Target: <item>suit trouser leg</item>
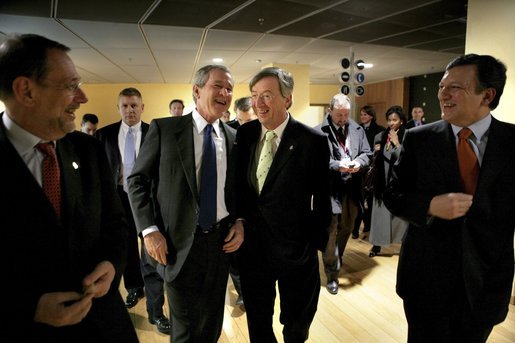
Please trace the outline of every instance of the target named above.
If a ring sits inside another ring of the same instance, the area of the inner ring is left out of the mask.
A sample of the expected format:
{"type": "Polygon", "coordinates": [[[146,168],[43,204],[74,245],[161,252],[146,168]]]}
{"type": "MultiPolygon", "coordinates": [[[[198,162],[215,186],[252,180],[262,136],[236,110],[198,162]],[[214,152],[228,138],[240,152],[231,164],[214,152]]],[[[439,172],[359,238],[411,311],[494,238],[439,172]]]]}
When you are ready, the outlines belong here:
{"type": "Polygon", "coordinates": [[[253,254],[248,251],[245,255],[240,255],[240,271],[242,291],[245,295],[244,299],[247,318],[247,323],[249,331],[249,337],[251,342],[264,343],[272,343],[277,342],[273,329],[273,316],[276,293],[276,284],[277,276],[270,264],[264,260],[266,260],[262,252],[253,254]]]}
{"type": "Polygon", "coordinates": [[[149,319],[157,318],[163,315],[163,307],[165,299],[164,294],[164,282],[162,278],[158,273],[154,265],[150,262],[150,258],[142,241],[141,258],[141,273],[142,273],[146,291],[146,304],[149,319]]]}
{"type": "Polygon", "coordinates": [[[230,255],[223,252],[222,247],[226,232],[219,230],[205,234],[198,230],[195,234],[191,248],[185,262],[176,278],[171,282],[166,284],[166,288],[171,315],[171,342],[178,343],[186,342],[191,343],[216,343],[221,333],[224,313],[224,305],[228,276],[230,255]]]}
{"type": "Polygon", "coordinates": [[[329,239],[325,250],[323,254],[324,269],[327,276],[328,282],[333,281],[337,281],[341,267],[343,256],[347,243],[352,231],[358,212],[358,208],[354,202],[349,196],[344,195],[341,200],[342,206],[342,213],[333,215],[329,230],[329,239]]]}
{"type": "Polygon", "coordinates": [[[280,297],[281,306],[280,322],[284,325],[283,334],[285,343],[295,343],[304,342],[308,339],[310,326],[316,313],[320,290],[320,281],[318,255],[313,255],[306,263],[298,268],[289,268],[279,273],[278,286],[280,297]]]}
{"type": "Polygon", "coordinates": [[[141,271],[140,253],[138,243],[138,236],[127,193],[119,186],[118,191],[125,213],[128,225],[127,242],[127,264],[123,274],[125,288],[128,290],[145,287],[141,271]]]}
{"type": "Polygon", "coordinates": [[[408,324],[408,343],[431,343],[435,342],[448,343],[485,343],[494,326],[487,322],[488,318],[483,311],[473,311],[468,303],[466,296],[464,285],[458,285],[453,294],[450,295],[448,303],[437,309],[433,309],[425,304],[419,304],[416,300],[404,299],[404,308],[408,324]]]}

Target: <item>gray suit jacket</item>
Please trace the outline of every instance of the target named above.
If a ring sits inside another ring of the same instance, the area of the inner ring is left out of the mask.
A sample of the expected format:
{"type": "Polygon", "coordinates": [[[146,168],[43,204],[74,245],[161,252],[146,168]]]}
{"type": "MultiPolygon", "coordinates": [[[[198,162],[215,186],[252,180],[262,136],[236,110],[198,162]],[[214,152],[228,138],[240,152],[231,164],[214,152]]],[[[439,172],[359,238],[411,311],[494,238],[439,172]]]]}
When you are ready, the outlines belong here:
{"type": "MultiPolygon", "coordinates": [[[[196,181],[193,134],[193,119],[191,113],[185,116],[156,119],[151,122],[145,141],[142,146],[131,176],[128,178],[129,196],[137,228],[139,232],[153,225],[157,225],[167,240],[169,253],[167,266],[157,265],[155,269],[170,282],[175,278],[181,269],[191,248],[198,220],[199,207],[198,186],[196,181]]],[[[228,157],[235,138],[235,130],[221,122],[221,128],[224,133],[228,157]]],[[[226,203],[228,203],[228,192],[226,192],[226,203]]]]}

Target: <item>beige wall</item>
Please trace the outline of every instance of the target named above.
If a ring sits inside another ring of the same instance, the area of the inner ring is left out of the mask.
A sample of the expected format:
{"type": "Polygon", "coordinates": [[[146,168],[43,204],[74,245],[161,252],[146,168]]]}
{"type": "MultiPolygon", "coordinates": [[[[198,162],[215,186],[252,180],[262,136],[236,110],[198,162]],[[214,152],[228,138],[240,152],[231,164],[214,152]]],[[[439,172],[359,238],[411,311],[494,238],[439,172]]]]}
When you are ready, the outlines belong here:
{"type": "Polygon", "coordinates": [[[508,122],[515,123],[515,117],[514,113],[515,105],[515,1],[511,0],[468,0],[468,7],[467,28],[466,39],[466,53],[489,54],[499,59],[508,66],[507,81],[499,106],[493,112],[494,116],[499,119],[508,122]]]}

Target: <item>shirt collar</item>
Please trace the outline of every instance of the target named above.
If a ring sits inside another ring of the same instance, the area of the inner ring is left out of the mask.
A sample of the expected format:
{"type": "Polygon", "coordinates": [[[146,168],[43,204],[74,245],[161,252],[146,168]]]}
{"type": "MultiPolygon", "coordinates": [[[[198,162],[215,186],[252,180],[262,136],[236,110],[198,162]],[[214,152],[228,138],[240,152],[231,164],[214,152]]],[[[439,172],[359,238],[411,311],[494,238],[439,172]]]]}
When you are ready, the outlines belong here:
{"type": "Polygon", "coordinates": [[[141,120],[136,124],[130,127],[122,120],[121,125],[122,129],[125,133],[128,132],[129,128],[132,128],[135,132],[139,132],[141,127],[141,120]]]}
{"type": "MultiPolygon", "coordinates": [[[[16,150],[21,157],[27,154],[32,152],[34,148],[37,144],[45,141],[27,131],[14,122],[6,111],[2,117],[3,123],[6,129],[6,134],[9,140],[13,145],[16,150]]],[[[55,140],[54,142],[53,142],[55,147],[55,140]]]]}
{"type": "MultiPolygon", "coordinates": [[[[487,131],[490,126],[492,120],[491,113],[488,114],[488,115],[481,119],[468,126],[468,128],[472,131],[474,135],[476,140],[480,141],[485,133],[487,131]]],[[[451,124],[454,135],[456,136],[462,128],[453,124],[451,124]]]]}
{"type": "Polygon", "coordinates": [[[277,127],[273,130],[268,130],[265,126],[261,125],[261,128],[260,141],[264,139],[264,137],[267,131],[271,131],[275,132],[279,142],[281,139],[283,134],[289,120],[290,116],[290,115],[287,111],[287,116],[285,120],[277,127]]]}
{"type": "MultiPolygon", "coordinates": [[[[196,108],[192,110],[192,115],[195,126],[197,128],[198,134],[201,134],[206,126],[209,124],[203,116],[198,112],[196,108]]],[[[211,123],[215,132],[217,136],[217,137],[221,137],[220,130],[220,119],[216,119],[213,123],[211,123]]]]}

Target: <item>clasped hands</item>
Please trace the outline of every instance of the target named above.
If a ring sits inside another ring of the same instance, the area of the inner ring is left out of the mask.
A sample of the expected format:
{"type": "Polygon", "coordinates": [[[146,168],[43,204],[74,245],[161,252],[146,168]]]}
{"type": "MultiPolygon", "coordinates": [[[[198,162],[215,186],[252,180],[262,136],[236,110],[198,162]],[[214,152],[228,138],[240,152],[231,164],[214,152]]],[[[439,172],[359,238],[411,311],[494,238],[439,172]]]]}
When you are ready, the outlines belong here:
{"type": "Polygon", "coordinates": [[[34,321],[56,327],[60,327],[64,326],[77,324],[83,320],[91,309],[93,298],[98,298],[104,296],[109,290],[115,275],[115,269],[111,262],[107,261],[102,261],[97,265],[93,271],[82,280],[83,292],[53,292],[43,294],[39,299],[35,310],[34,321]]]}
{"type": "Polygon", "coordinates": [[[361,166],[359,162],[355,160],[352,161],[348,160],[341,160],[339,166],[339,172],[355,173],[359,171],[361,166]]]}

